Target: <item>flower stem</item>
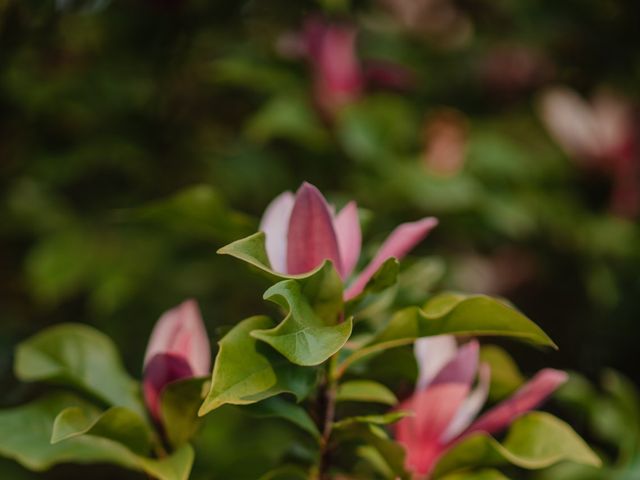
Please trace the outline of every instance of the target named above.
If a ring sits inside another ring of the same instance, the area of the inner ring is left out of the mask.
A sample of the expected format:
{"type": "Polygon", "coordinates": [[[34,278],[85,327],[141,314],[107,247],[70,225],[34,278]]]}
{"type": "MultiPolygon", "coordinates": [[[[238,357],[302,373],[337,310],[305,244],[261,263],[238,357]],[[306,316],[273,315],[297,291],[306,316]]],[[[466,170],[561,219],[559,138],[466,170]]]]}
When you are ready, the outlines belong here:
{"type": "Polygon", "coordinates": [[[330,439],[335,418],[335,410],[337,387],[337,381],[334,374],[334,371],[337,365],[337,354],[330,358],[324,380],[320,390],[319,400],[322,434],[319,440],[319,445],[318,466],[311,472],[310,480],[330,480],[329,471],[331,460],[331,450],[329,446],[330,439]]]}

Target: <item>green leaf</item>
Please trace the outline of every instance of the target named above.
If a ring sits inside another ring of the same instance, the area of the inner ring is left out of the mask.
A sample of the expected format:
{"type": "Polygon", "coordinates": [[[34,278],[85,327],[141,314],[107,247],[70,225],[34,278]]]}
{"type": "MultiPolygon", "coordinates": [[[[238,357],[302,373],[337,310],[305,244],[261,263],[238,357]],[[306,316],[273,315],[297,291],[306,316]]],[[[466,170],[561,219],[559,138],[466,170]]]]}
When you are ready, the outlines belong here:
{"type": "Polygon", "coordinates": [[[47,329],[19,344],[16,350],[15,371],[16,377],[23,381],[45,381],[75,387],[88,393],[111,406],[123,406],[135,412],[142,417],[146,414],[140,397],[139,386],[125,371],[118,353],[111,340],[105,335],[91,327],[80,324],[60,324],[47,329]]]}
{"type": "Polygon", "coordinates": [[[333,427],[336,429],[340,429],[348,427],[356,423],[363,423],[377,425],[386,425],[394,423],[407,416],[414,415],[410,412],[404,411],[395,411],[384,414],[376,415],[353,416],[343,419],[334,423],[333,427]]]}
{"type": "Polygon", "coordinates": [[[220,347],[213,371],[210,389],[198,413],[201,416],[225,404],[245,405],[257,402],[283,392],[293,393],[299,400],[305,397],[315,380],[316,374],[315,369],[303,368],[292,364],[268,346],[258,341],[249,334],[253,331],[273,326],[272,320],[264,316],[255,316],[242,321],[229,332],[219,343],[220,347]]]}
{"type": "Polygon", "coordinates": [[[293,280],[285,280],[273,286],[264,293],[265,298],[274,302],[289,310],[288,314],[284,320],[274,328],[268,329],[257,329],[251,332],[251,336],[269,344],[293,363],[304,366],[311,366],[321,364],[334,354],[339,351],[349,338],[352,330],[352,319],[350,318],[341,323],[335,324],[328,323],[315,313],[303,295],[299,283],[293,280]]]}
{"type": "Polygon", "coordinates": [[[264,475],[259,478],[259,480],[307,480],[309,477],[309,472],[299,467],[291,465],[283,466],[271,471],[264,475]]]}
{"type": "Polygon", "coordinates": [[[517,390],[526,380],[511,357],[505,350],[497,346],[491,345],[482,345],[480,353],[480,361],[489,365],[491,370],[490,400],[495,402],[508,396],[517,390]]]}
{"type": "Polygon", "coordinates": [[[400,265],[397,259],[392,257],[387,259],[378,269],[367,283],[363,291],[356,297],[349,301],[352,302],[356,302],[363,297],[369,294],[379,293],[396,284],[400,269],[400,265]]]}
{"type": "Polygon", "coordinates": [[[93,408],[84,408],[76,406],[66,408],[58,414],[53,423],[53,430],[51,436],[51,443],[55,444],[65,440],[83,435],[105,438],[121,444],[137,454],[146,455],[150,453],[153,433],[147,423],[135,413],[125,407],[112,407],[103,413],[93,408]]]}
{"type": "Polygon", "coordinates": [[[129,469],[144,472],[159,480],[187,480],[193,461],[193,449],[187,445],[162,460],[153,459],[137,455],[122,444],[104,437],[89,435],[74,436],[54,444],[50,442],[52,427],[59,412],[69,408],[79,408],[85,411],[96,411],[95,407],[73,395],[58,393],[49,395],[22,406],[0,411],[0,454],[15,460],[28,469],[41,471],[61,463],[111,463],[129,469]]]}
{"type": "Polygon", "coordinates": [[[410,477],[404,466],[405,462],[405,452],[403,447],[393,440],[389,438],[385,431],[376,425],[370,423],[352,422],[336,430],[335,429],[331,439],[339,445],[335,448],[340,448],[343,443],[350,443],[354,442],[360,445],[359,453],[370,461],[377,469],[386,473],[387,478],[396,480],[397,479],[408,480],[410,477]],[[374,449],[377,454],[373,454],[368,450],[374,449]],[[362,447],[366,447],[363,451],[362,447]],[[384,465],[380,464],[384,461],[384,465]]]}
{"type": "Polygon", "coordinates": [[[469,336],[506,336],[541,345],[555,347],[551,339],[533,322],[516,310],[499,300],[483,295],[468,296],[455,294],[442,294],[429,301],[424,308],[408,307],[396,313],[384,329],[368,343],[345,359],[339,369],[338,374],[344,371],[352,363],[368,355],[392,348],[412,343],[416,338],[446,334],[469,336]]]}
{"type": "Polygon", "coordinates": [[[231,209],[226,204],[218,192],[209,185],[194,185],[165,198],[154,201],[140,207],[118,212],[120,218],[124,220],[146,221],[164,226],[183,235],[188,234],[209,238],[213,237],[228,240],[247,233],[252,228],[252,222],[250,218],[231,209]]]}
{"type": "Polygon", "coordinates": [[[541,412],[532,412],[515,421],[502,445],[488,434],[473,434],[456,445],[443,456],[435,467],[433,478],[438,479],[447,474],[472,467],[487,467],[511,464],[527,469],[542,469],[563,461],[569,461],[586,465],[600,466],[600,460],[596,455],[569,425],[549,414],[541,412]]]}
{"type": "Polygon", "coordinates": [[[500,472],[496,470],[492,469],[482,469],[484,470],[475,471],[471,472],[467,471],[456,473],[443,477],[443,480],[510,480],[500,472]]]}
{"type": "Polygon", "coordinates": [[[287,139],[313,149],[317,149],[326,145],[328,140],[327,131],[319,121],[315,112],[309,104],[307,96],[294,94],[289,91],[284,95],[278,96],[272,99],[251,118],[247,125],[247,134],[253,140],[261,143],[265,143],[271,140],[280,138],[287,139]]]}
{"type": "Polygon", "coordinates": [[[164,432],[169,442],[174,448],[185,444],[197,431],[202,421],[197,415],[204,396],[203,387],[208,379],[200,378],[189,378],[172,382],[166,386],[161,395],[161,415],[164,432]]]}
{"type": "Polygon", "coordinates": [[[304,408],[278,397],[273,397],[251,405],[244,408],[251,414],[259,417],[270,418],[274,417],[284,419],[299,427],[312,435],[316,439],[320,437],[320,432],[315,424],[304,408]]]}
{"type": "Polygon", "coordinates": [[[329,323],[336,323],[343,309],[343,287],[342,280],[330,261],[326,261],[313,271],[298,275],[289,275],[272,270],[265,247],[265,235],[262,231],[236,241],[219,249],[217,253],[237,258],[257,268],[273,280],[292,279],[299,281],[301,292],[317,315],[329,323]]]}
{"type": "Polygon", "coordinates": [[[377,382],[366,380],[351,380],[343,383],[339,386],[336,397],[337,402],[351,401],[380,403],[393,406],[398,402],[394,393],[385,386],[377,382]]]}

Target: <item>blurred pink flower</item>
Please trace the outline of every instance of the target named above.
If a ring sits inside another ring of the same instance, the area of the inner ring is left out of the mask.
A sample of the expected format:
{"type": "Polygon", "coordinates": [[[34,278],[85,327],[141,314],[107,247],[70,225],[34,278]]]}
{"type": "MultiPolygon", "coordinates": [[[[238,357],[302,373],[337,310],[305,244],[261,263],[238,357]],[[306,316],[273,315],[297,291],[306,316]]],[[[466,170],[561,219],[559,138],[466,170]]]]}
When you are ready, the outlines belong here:
{"type": "Polygon", "coordinates": [[[343,24],[331,24],[317,18],[311,18],[305,24],[303,34],[306,54],[313,71],[314,83],[314,97],[322,111],[331,115],[335,113],[345,105],[353,102],[360,96],[364,87],[364,81],[359,60],[355,48],[357,32],[354,26],[343,24]]]}
{"type": "Polygon", "coordinates": [[[574,91],[565,87],[555,87],[547,90],[541,97],[539,104],[540,115],[550,134],[572,159],[584,167],[598,169],[610,176],[612,183],[611,208],[617,214],[628,217],[635,217],[640,211],[640,140],[638,136],[638,124],[632,105],[625,99],[604,89],[596,93],[591,102],[587,102],[574,91]]]}
{"type": "Polygon", "coordinates": [[[439,336],[419,339],[414,346],[419,368],[419,376],[414,394],[399,406],[399,410],[411,411],[415,415],[402,418],[395,426],[396,439],[406,448],[406,467],[417,476],[427,477],[441,456],[452,446],[472,433],[481,432],[492,434],[504,429],[520,416],[536,407],[566,381],[567,375],[563,372],[551,369],[542,370],[510,398],[493,407],[474,421],[487,399],[490,380],[489,365],[479,363],[479,344],[475,339],[459,347],[453,336],[439,336]],[[478,385],[471,389],[477,375],[478,385]]]}
{"type": "MultiPolygon", "coordinates": [[[[260,230],[266,233],[266,250],[273,270],[287,274],[303,274],[311,271],[327,260],[331,261],[343,280],[347,280],[353,272],[359,259],[361,247],[361,233],[356,202],[349,202],[337,215],[316,187],[305,182],[299,189],[295,195],[287,191],[275,198],[267,208],[261,221],[260,230]]],[[[437,225],[437,220],[431,216],[415,222],[402,224],[391,233],[367,267],[355,278],[345,292],[345,299],[350,299],[362,292],[368,282],[382,264],[391,257],[402,258],[437,225]]]]}
{"type": "Polygon", "coordinates": [[[452,109],[441,109],[427,118],[423,128],[424,150],[422,156],[423,164],[429,172],[444,176],[456,175],[464,166],[467,143],[467,120],[462,114],[452,109]]]}
{"type": "Polygon", "coordinates": [[[358,100],[367,87],[403,90],[413,84],[413,74],[396,63],[380,60],[361,61],[358,56],[356,47],[357,31],[353,24],[330,22],[318,16],[313,16],[306,20],[301,33],[283,35],[278,42],[278,48],[281,54],[288,57],[305,57],[312,71],[314,100],[320,111],[330,118],[334,117],[342,108],[358,100]]]}
{"type": "Polygon", "coordinates": [[[420,35],[424,35],[444,47],[452,48],[464,45],[472,38],[473,30],[473,25],[464,11],[458,7],[455,1],[451,0],[380,0],[382,3],[401,26],[408,31],[420,35]]]}
{"type": "Polygon", "coordinates": [[[145,354],[143,371],[143,388],[146,405],[152,416],[156,421],[160,421],[160,397],[165,387],[171,382],[185,378],[206,376],[210,373],[211,359],[210,343],[201,316],[197,303],[193,300],[188,300],[164,313],[154,327],[145,354]]]}
{"type": "Polygon", "coordinates": [[[518,44],[504,44],[490,50],[482,59],[479,65],[479,75],[483,84],[495,94],[507,98],[515,97],[536,87],[551,77],[553,73],[553,67],[551,63],[541,52],[527,46],[518,44]]]}

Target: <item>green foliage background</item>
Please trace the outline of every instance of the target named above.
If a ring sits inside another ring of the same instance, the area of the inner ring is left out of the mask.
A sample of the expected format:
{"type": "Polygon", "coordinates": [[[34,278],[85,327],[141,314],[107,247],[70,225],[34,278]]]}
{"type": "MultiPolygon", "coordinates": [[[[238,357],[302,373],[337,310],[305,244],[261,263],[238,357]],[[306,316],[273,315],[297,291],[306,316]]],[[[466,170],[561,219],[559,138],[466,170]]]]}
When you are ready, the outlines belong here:
{"type": "MultiPolygon", "coordinates": [[[[437,286],[456,289],[483,288],[483,282],[469,283],[477,261],[509,248],[535,266],[531,275],[501,292],[545,329],[562,349],[554,355],[508,344],[527,373],[549,363],[597,378],[604,367],[613,367],[638,382],[637,339],[640,332],[640,229],[636,220],[618,218],[607,212],[607,180],[586,177],[549,138],[535,113],[535,98],[547,83],[564,83],[586,93],[603,84],[613,86],[637,102],[640,73],[639,5],[634,1],[465,0],[459,6],[474,26],[472,39],[456,49],[388,27],[381,6],[373,2],[256,0],[250,1],[161,0],[111,1],[0,0],[0,381],[2,406],[14,405],[35,396],[39,387],[18,385],[11,372],[14,345],[45,326],[68,321],[91,323],[114,338],[131,373],[139,376],[146,339],[159,314],[190,296],[198,299],[213,340],[238,320],[273,309],[261,299],[266,283],[230,259],[215,255],[218,247],[255,231],[260,212],[275,195],[308,179],[339,204],[353,197],[366,210],[365,239],[376,244],[397,223],[436,214],[442,222],[415,253],[430,257],[429,274],[418,277],[417,297],[437,286]],[[281,34],[298,29],[308,14],[322,12],[358,24],[360,56],[397,61],[414,72],[416,85],[406,92],[370,91],[331,122],[319,115],[311,98],[311,78],[304,62],[282,58],[275,46],[281,34]],[[465,169],[448,178],[427,172],[421,162],[423,119],[441,107],[455,108],[467,117],[469,133],[465,169]],[[509,44],[537,51],[553,67],[546,78],[512,91],[491,89],[481,67],[488,54],[509,44]]],[[[252,420],[228,406],[209,416],[197,446],[199,455],[193,478],[229,478],[227,471],[249,479],[277,460],[293,441],[305,445],[299,433],[270,419],[252,420]]],[[[132,474],[109,468],[63,466],[35,478],[139,478],[132,474]]],[[[35,477],[4,459],[0,464],[2,478],[35,477]]],[[[586,419],[577,415],[576,427],[589,435],[586,419]]]]}

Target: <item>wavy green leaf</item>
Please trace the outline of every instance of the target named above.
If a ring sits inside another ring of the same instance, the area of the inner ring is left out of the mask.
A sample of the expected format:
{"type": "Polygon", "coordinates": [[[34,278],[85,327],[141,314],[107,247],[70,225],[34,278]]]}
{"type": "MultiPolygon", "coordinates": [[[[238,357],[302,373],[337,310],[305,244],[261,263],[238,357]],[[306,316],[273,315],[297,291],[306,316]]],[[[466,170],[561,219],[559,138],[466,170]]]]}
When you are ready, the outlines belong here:
{"type": "Polygon", "coordinates": [[[198,413],[201,416],[225,404],[244,405],[254,403],[278,394],[286,392],[294,394],[299,400],[305,397],[317,377],[315,370],[294,365],[271,348],[250,335],[253,331],[273,327],[273,321],[266,316],[255,316],[241,322],[225,335],[219,343],[220,347],[214,366],[210,389],[198,413]]]}
{"type": "Polygon", "coordinates": [[[251,336],[269,344],[293,363],[304,366],[311,366],[321,364],[338,351],[348,340],[352,330],[352,318],[347,319],[343,322],[336,324],[329,323],[317,315],[307,301],[298,282],[291,280],[285,280],[273,286],[265,292],[264,297],[288,310],[288,314],[284,320],[274,328],[252,330],[251,336]]]}
{"type": "Polygon", "coordinates": [[[502,336],[511,337],[534,344],[555,347],[553,341],[534,323],[518,311],[499,300],[483,295],[472,295],[444,294],[435,297],[422,308],[409,307],[397,312],[379,334],[344,360],[338,372],[342,372],[354,362],[368,355],[392,348],[412,343],[416,338],[446,334],[469,336],[502,336]]]}
{"type": "Polygon", "coordinates": [[[336,323],[343,309],[343,285],[342,280],[330,261],[326,261],[321,265],[312,271],[304,274],[296,275],[289,275],[272,270],[265,247],[265,235],[262,231],[236,241],[219,249],[218,254],[228,255],[241,260],[257,268],[273,280],[279,281],[284,279],[297,280],[301,288],[301,292],[317,315],[329,323],[336,323]]]}
{"type": "Polygon", "coordinates": [[[594,466],[600,466],[600,459],[569,425],[549,414],[541,412],[530,412],[514,422],[502,444],[489,435],[480,433],[472,435],[458,443],[441,458],[435,468],[432,478],[439,479],[448,474],[469,468],[488,467],[510,464],[530,470],[546,468],[562,461],[567,461],[594,466]]]}
{"type": "Polygon", "coordinates": [[[51,435],[51,443],[55,444],[59,442],[83,435],[105,438],[124,445],[133,452],[142,455],[148,455],[151,449],[153,432],[147,422],[132,411],[123,407],[113,407],[103,412],[90,408],[76,406],[64,409],[55,418],[51,435]]]}

